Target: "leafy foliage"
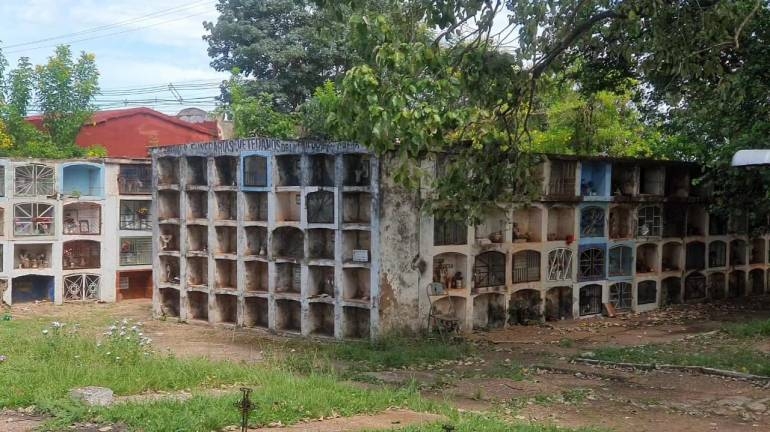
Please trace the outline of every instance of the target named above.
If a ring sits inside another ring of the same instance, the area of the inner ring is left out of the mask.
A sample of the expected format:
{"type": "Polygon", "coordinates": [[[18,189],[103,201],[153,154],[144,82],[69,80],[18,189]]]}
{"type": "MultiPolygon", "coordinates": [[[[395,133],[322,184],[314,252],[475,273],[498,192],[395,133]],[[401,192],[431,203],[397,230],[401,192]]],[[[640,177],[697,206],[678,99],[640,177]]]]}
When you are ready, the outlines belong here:
{"type": "Polygon", "coordinates": [[[253,136],[283,138],[292,138],[296,136],[296,126],[292,115],[275,111],[271,95],[264,93],[254,96],[247,95],[242,81],[237,76],[233,76],[229,84],[229,91],[231,98],[229,109],[233,116],[235,137],[244,137],[253,136]]]}

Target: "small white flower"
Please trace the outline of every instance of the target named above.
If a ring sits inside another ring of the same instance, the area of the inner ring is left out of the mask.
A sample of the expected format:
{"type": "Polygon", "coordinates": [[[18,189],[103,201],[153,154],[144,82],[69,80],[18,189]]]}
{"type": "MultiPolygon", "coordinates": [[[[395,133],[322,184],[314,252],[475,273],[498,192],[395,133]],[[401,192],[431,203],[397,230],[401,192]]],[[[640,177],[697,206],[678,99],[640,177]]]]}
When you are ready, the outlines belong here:
{"type": "Polygon", "coordinates": [[[45,335],[46,335],[50,332],[49,331],[48,329],[44,329],[43,331],[42,329],[42,333],[45,335]]]}

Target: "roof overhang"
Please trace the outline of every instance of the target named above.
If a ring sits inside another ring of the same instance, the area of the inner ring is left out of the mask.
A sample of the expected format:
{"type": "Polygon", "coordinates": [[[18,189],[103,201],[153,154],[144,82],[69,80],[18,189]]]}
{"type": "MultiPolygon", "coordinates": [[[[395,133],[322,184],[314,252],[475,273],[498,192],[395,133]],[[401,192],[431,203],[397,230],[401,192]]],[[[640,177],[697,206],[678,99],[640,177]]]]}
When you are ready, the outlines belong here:
{"type": "Polygon", "coordinates": [[[735,153],[732,159],[731,166],[753,166],[770,165],[770,149],[764,149],[760,150],[741,150],[735,153]]]}

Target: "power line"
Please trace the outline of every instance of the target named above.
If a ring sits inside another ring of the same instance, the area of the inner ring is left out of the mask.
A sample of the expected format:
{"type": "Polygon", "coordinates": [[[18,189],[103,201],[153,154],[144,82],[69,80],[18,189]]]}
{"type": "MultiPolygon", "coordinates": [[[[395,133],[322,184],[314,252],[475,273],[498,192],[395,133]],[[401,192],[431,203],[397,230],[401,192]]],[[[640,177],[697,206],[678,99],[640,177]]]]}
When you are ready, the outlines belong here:
{"type": "Polygon", "coordinates": [[[207,14],[209,12],[206,11],[172,19],[158,22],[146,25],[115,32],[84,38],[61,42],[56,44],[40,46],[25,49],[5,51],[6,54],[10,54],[33,50],[55,47],[63,44],[67,45],[76,43],[103,38],[126,33],[132,32],[159,25],[181,20],[193,17],[207,14]]]}
{"type": "Polygon", "coordinates": [[[126,25],[148,20],[150,18],[155,18],[189,9],[194,8],[204,3],[210,3],[211,0],[198,0],[190,3],[160,10],[126,20],[90,28],[76,32],[63,34],[46,38],[20,43],[5,45],[0,48],[5,49],[33,45],[54,40],[68,38],[81,35],[100,32],[114,28],[127,26],[126,25]]]}

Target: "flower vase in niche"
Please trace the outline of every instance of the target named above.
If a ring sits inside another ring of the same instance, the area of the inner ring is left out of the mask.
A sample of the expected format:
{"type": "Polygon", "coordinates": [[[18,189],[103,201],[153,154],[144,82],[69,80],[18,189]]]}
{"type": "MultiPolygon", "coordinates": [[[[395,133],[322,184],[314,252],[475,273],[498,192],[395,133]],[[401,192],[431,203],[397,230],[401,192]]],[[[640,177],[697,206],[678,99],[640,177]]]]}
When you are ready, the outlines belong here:
{"type": "Polygon", "coordinates": [[[489,240],[493,243],[502,243],[503,237],[502,233],[501,231],[497,231],[492,233],[489,235],[489,240]]]}

